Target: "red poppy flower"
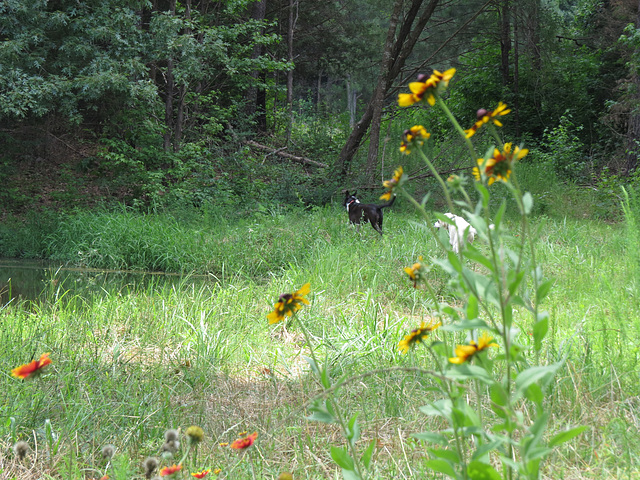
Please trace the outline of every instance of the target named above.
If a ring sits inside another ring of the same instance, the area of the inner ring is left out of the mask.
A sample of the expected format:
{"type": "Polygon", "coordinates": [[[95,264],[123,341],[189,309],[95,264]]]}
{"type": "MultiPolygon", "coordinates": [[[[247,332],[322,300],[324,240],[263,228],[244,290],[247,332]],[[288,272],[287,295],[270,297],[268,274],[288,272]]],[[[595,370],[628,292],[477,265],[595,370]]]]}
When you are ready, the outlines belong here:
{"type": "Polygon", "coordinates": [[[14,377],[22,379],[25,379],[34,374],[40,373],[40,369],[52,363],[51,359],[47,357],[51,354],[49,353],[45,353],[41,355],[40,360],[34,360],[27,364],[22,365],[11,370],[11,372],[14,377]]]}
{"type": "Polygon", "coordinates": [[[235,440],[230,446],[230,448],[237,449],[245,449],[252,446],[258,435],[256,431],[254,433],[246,437],[235,440]]]}

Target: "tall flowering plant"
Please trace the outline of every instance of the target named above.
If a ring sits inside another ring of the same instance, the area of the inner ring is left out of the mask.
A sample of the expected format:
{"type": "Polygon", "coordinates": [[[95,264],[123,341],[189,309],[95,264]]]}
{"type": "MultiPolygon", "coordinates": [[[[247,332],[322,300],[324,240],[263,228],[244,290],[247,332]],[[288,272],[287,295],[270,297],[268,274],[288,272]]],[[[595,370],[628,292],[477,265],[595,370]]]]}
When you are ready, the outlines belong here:
{"type": "Polygon", "coordinates": [[[538,479],[542,462],[556,445],[569,440],[583,431],[585,427],[555,426],[556,432],[548,432],[547,423],[552,412],[544,397],[561,363],[540,365],[539,356],[549,325],[549,315],[539,308],[554,282],[545,278],[535,259],[535,235],[531,230],[529,219],[533,204],[532,196],[519,188],[513,164],[527,155],[528,149],[502,140],[496,127],[502,127],[501,119],[511,111],[502,101],[494,110],[478,109],[476,123],[464,130],[448,108],[442,96],[455,73],[454,68],[441,73],[436,71],[430,76],[420,75],[417,82],[409,83],[410,93],[401,93],[398,98],[400,108],[422,103],[440,108],[464,141],[469,153],[469,174],[442,178],[422,147],[431,136],[424,125],[416,125],[406,130],[400,144],[402,154],[418,154],[441,186],[450,212],[463,218],[479,239],[476,243],[465,242],[453,248],[437,234],[436,225],[447,225],[449,229],[459,228],[451,216],[429,211],[403,188],[409,178],[399,165],[392,179],[384,182],[384,198],[400,193],[413,203],[442,249],[444,256],[430,260],[447,273],[452,293],[460,300],[454,305],[443,304],[432,289],[424,259],[404,269],[416,287],[422,286],[432,302],[430,316],[437,320],[414,329],[400,341],[398,348],[404,355],[416,348],[427,348],[435,368],[431,373],[439,389],[438,397],[420,408],[424,414],[444,421],[448,427],[438,432],[428,431],[413,434],[427,446],[429,468],[452,479],[538,479]],[[519,219],[516,235],[504,222],[507,205],[506,198],[494,212],[490,207],[491,187],[500,181],[517,204],[519,219]],[[483,156],[478,155],[471,139],[480,129],[488,129],[497,143],[483,156]],[[528,312],[529,320],[513,320],[516,309],[528,312]],[[479,201],[473,202],[468,188],[476,190],[479,201]],[[433,216],[439,221],[432,225],[433,216]]]}

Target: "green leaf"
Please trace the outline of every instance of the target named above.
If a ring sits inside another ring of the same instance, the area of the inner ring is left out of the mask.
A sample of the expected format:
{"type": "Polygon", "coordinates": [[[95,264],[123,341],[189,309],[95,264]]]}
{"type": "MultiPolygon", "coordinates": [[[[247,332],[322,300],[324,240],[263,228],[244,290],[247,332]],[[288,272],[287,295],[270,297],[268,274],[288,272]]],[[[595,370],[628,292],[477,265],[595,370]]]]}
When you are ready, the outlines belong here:
{"type": "Polygon", "coordinates": [[[449,417],[452,411],[452,402],[448,399],[441,399],[425,406],[419,407],[420,411],[430,416],[440,416],[445,418],[449,417]]]}
{"type": "Polygon", "coordinates": [[[480,264],[484,266],[492,272],[495,272],[495,268],[493,264],[490,259],[485,256],[479,251],[471,246],[463,251],[463,255],[467,258],[480,264]]]}
{"type": "Polygon", "coordinates": [[[330,450],[331,456],[337,465],[346,470],[354,470],[354,461],[350,456],[346,449],[341,448],[333,446],[331,446],[330,450]]]}
{"type": "Polygon", "coordinates": [[[539,304],[548,294],[551,289],[555,283],[555,281],[553,280],[547,280],[545,281],[539,285],[536,294],[536,302],[539,304]]]}
{"type": "Polygon", "coordinates": [[[482,203],[484,209],[488,208],[490,195],[488,189],[483,185],[479,182],[476,182],[475,185],[477,190],[482,196],[482,203]]]}
{"type": "Polygon", "coordinates": [[[376,441],[377,440],[373,439],[363,454],[361,458],[362,464],[368,469],[370,466],[371,461],[374,451],[375,451],[376,441]]]}
{"type": "Polygon", "coordinates": [[[447,449],[439,449],[429,448],[428,450],[434,457],[443,459],[453,464],[460,463],[460,458],[458,453],[453,450],[447,449]]]}
{"type": "Polygon", "coordinates": [[[454,270],[461,274],[462,271],[462,265],[457,255],[452,251],[448,251],[448,258],[449,262],[454,270]]]}
{"type": "Polygon", "coordinates": [[[318,421],[324,423],[330,424],[335,422],[335,418],[331,407],[327,405],[326,401],[321,399],[315,399],[311,404],[308,409],[313,413],[305,418],[314,421],[318,421]]]}
{"type": "Polygon", "coordinates": [[[535,421],[528,430],[530,435],[523,439],[525,446],[523,455],[526,462],[534,457],[532,452],[537,448],[539,444],[546,427],[549,415],[547,412],[539,413],[535,421]]]}
{"type": "Polygon", "coordinates": [[[502,480],[501,476],[491,465],[475,460],[469,463],[467,467],[467,474],[469,479],[476,480],[502,480]]]}
{"type": "Polygon", "coordinates": [[[554,447],[570,440],[589,428],[586,426],[578,426],[565,431],[559,433],[554,436],[549,442],[549,447],[554,447]]]}
{"type": "Polygon", "coordinates": [[[530,215],[533,205],[533,198],[530,192],[526,192],[523,196],[522,199],[524,211],[523,213],[526,215],[530,215]]]}
{"type": "Polygon", "coordinates": [[[494,218],[494,227],[497,231],[498,230],[507,206],[506,200],[503,200],[494,218]]]}
{"type": "Polygon", "coordinates": [[[360,428],[357,419],[358,414],[357,413],[352,416],[347,425],[346,434],[347,438],[353,446],[359,440],[360,436],[360,428]]]}
{"type": "Polygon", "coordinates": [[[411,437],[431,443],[442,445],[447,445],[449,440],[443,435],[438,433],[432,432],[422,432],[418,433],[411,434],[411,437]]]}
{"type": "Polygon", "coordinates": [[[537,321],[533,326],[534,349],[539,352],[542,346],[542,341],[546,335],[548,331],[549,327],[549,320],[548,316],[544,316],[537,321]]]}
{"type": "Polygon", "coordinates": [[[465,363],[460,365],[456,365],[447,371],[446,376],[447,378],[455,380],[462,381],[471,379],[478,380],[488,385],[493,384],[495,380],[493,378],[484,368],[477,365],[472,365],[465,363]]]}
{"type": "Polygon", "coordinates": [[[516,388],[515,391],[515,399],[516,399],[523,395],[530,385],[536,382],[540,381],[544,384],[548,383],[553,377],[561,364],[560,363],[557,363],[546,366],[536,366],[525,369],[518,374],[515,383],[516,388]]]}
{"type": "Polygon", "coordinates": [[[526,398],[538,405],[541,405],[544,399],[544,395],[539,385],[535,383],[531,383],[527,388],[524,393],[526,398]]]}
{"type": "Polygon", "coordinates": [[[317,376],[321,376],[321,373],[318,366],[313,358],[305,356],[302,357],[306,360],[305,361],[309,364],[311,369],[317,376]]]}
{"type": "Polygon", "coordinates": [[[478,304],[478,300],[476,296],[471,293],[468,298],[468,301],[466,310],[467,318],[471,320],[478,318],[479,313],[478,304]]]}
{"type": "Polygon", "coordinates": [[[508,285],[508,287],[510,295],[514,295],[522,281],[524,277],[525,273],[525,271],[518,271],[514,278],[509,278],[508,285]]]}
{"type": "Polygon", "coordinates": [[[356,471],[352,470],[350,470],[342,469],[342,473],[343,477],[344,480],[361,480],[361,478],[356,471]]]}
{"type": "Polygon", "coordinates": [[[437,472],[442,473],[450,477],[458,479],[458,476],[453,467],[450,463],[445,460],[441,459],[431,459],[425,462],[426,467],[431,469],[437,472]]]}
{"type": "Polygon", "coordinates": [[[490,328],[487,323],[483,320],[476,318],[472,320],[463,320],[453,323],[448,324],[440,328],[440,330],[447,331],[461,331],[479,329],[488,329],[490,328]]]}
{"type": "Polygon", "coordinates": [[[495,404],[503,407],[507,405],[508,401],[508,396],[505,390],[501,384],[496,382],[490,388],[490,395],[491,401],[495,404]]]}

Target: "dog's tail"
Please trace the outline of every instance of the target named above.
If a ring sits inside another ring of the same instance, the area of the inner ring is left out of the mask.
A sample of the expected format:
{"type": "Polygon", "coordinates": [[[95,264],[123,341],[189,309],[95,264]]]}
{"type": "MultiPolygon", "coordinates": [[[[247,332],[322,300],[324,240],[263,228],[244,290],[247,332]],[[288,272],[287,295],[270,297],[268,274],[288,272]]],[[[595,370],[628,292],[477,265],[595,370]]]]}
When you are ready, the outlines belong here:
{"type": "Polygon", "coordinates": [[[393,205],[396,199],[396,195],[394,195],[391,199],[390,201],[385,204],[379,205],[380,209],[381,208],[389,207],[393,205]]]}

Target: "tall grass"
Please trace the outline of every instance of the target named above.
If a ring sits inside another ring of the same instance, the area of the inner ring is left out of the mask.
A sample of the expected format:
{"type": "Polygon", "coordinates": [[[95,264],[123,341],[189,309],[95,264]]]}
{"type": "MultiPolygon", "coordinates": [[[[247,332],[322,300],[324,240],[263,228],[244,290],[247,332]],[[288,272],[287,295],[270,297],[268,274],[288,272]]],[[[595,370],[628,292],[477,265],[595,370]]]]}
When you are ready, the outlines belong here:
{"type": "MultiPolygon", "coordinates": [[[[425,365],[421,350],[407,356],[398,355],[397,344],[429,307],[401,270],[420,255],[440,255],[413,216],[394,208],[386,214],[384,239],[366,225],[358,233],[346,225],[345,213],[335,207],[306,212],[264,214],[248,219],[204,217],[141,216],[130,211],[90,214],[77,212],[64,218],[50,238],[50,249],[69,259],[74,252],[96,252],[80,258],[94,266],[212,272],[219,281],[196,285],[187,279],[176,285],[152,283],[144,289],[115,291],[91,300],[64,294],[65,286],[57,284],[40,303],[20,303],[1,306],[0,415],[0,468],[8,478],[99,478],[101,447],[108,443],[118,446],[117,462],[141,479],[139,464],[146,456],[158,454],[164,430],[198,424],[207,432],[199,454],[205,465],[222,467],[226,478],[274,478],[283,470],[293,471],[296,478],[330,478],[339,475],[327,453],[327,444],[339,442],[336,428],[305,421],[307,403],[318,392],[309,377],[304,338],[296,328],[269,327],[265,318],[279,294],[310,281],[313,287],[305,319],[321,356],[329,360],[334,378],[373,372],[342,387],[340,400],[347,410],[359,411],[363,442],[376,438],[376,478],[418,478],[428,476],[420,443],[408,437],[431,421],[417,410],[429,394],[430,380],[411,372],[377,373],[380,367],[425,365]],[[252,461],[237,463],[235,455],[217,444],[234,438],[241,429],[260,432],[252,461]],[[23,383],[9,376],[10,369],[48,350],[54,362],[42,377],[23,383]],[[7,448],[20,438],[36,443],[42,453],[29,464],[16,462],[7,448]]],[[[546,304],[552,325],[541,356],[549,363],[566,358],[550,396],[558,424],[579,423],[593,428],[554,455],[542,475],[547,478],[625,478],[639,473],[637,413],[640,388],[637,381],[640,310],[636,287],[628,282],[634,267],[621,252],[629,245],[624,227],[591,220],[539,216],[540,238],[535,256],[556,284],[546,304]]],[[[430,278],[439,294],[445,291],[446,277],[435,268],[430,278]]],[[[529,336],[526,313],[515,312],[521,338],[529,336]]]]}

